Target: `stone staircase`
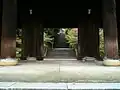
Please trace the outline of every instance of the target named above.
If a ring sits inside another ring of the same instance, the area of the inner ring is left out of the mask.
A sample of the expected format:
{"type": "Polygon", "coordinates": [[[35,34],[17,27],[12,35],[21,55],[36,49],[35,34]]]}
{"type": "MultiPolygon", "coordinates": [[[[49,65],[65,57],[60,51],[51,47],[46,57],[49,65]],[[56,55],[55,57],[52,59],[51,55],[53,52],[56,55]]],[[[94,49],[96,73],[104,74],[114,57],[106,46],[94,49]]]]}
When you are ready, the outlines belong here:
{"type": "Polygon", "coordinates": [[[55,60],[60,59],[62,59],[60,60],[65,59],[76,59],[76,56],[74,51],[70,48],[55,48],[53,49],[49,51],[48,50],[48,54],[46,58],[44,59],[57,59],[55,60]]]}

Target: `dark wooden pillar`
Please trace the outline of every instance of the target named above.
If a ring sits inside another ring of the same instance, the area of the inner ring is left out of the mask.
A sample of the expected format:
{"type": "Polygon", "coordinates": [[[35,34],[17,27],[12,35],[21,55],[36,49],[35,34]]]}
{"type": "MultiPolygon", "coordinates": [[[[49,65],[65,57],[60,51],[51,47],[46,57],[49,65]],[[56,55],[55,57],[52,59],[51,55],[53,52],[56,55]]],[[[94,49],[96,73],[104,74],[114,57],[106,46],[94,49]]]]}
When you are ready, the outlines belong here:
{"type": "Polygon", "coordinates": [[[120,57],[120,16],[117,21],[118,28],[117,26],[118,30],[118,43],[119,55],[120,57]]]}
{"type": "Polygon", "coordinates": [[[78,25],[78,42],[77,51],[78,55],[77,53],[77,59],[80,60],[81,58],[81,54],[80,49],[81,51],[81,47],[80,38],[81,40],[80,33],[80,25],[78,25]]]}
{"type": "Polygon", "coordinates": [[[17,0],[3,0],[3,8],[2,23],[2,28],[1,43],[1,58],[5,58],[10,57],[15,58],[16,56],[16,35],[17,21],[17,0]]]}
{"type": "Polygon", "coordinates": [[[27,57],[35,57],[34,52],[34,35],[35,37],[34,33],[35,27],[35,23],[34,16],[33,15],[29,15],[31,14],[26,10],[28,9],[23,10],[25,9],[21,9],[21,13],[25,13],[22,15],[21,16],[21,20],[20,18],[21,22],[22,25],[21,26],[23,30],[23,51],[21,59],[24,60],[26,60],[27,57]]]}
{"type": "Polygon", "coordinates": [[[37,34],[41,32],[39,31],[38,33],[38,27],[37,23],[33,23],[33,27],[34,25],[33,30],[33,42],[32,40],[33,45],[33,49],[32,54],[33,52],[33,57],[36,57],[37,53],[37,34]]]}
{"type": "Polygon", "coordinates": [[[86,29],[85,31],[86,23],[83,23],[79,25],[78,30],[78,58],[77,56],[78,60],[79,60],[86,56],[86,50],[85,52],[86,42],[86,36],[85,38],[86,34],[85,36],[86,29]]]}
{"type": "Polygon", "coordinates": [[[119,6],[120,2],[120,1],[116,0],[116,10],[117,22],[118,34],[118,43],[119,53],[119,57],[120,55],[120,9],[119,11],[120,5],[119,6]]]}
{"type": "Polygon", "coordinates": [[[32,21],[29,21],[25,22],[25,23],[23,27],[23,54],[21,59],[25,59],[24,60],[29,56],[29,57],[33,57],[34,56],[33,52],[34,53],[33,51],[34,47],[34,29],[33,26],[35,25],[30,22],[32,21]]]}
{"type": "Polygon", "coordinates": [[[105,37],[104,35],[105,39],[105,54],[107,58],[118,58],[118,41],[117,30],[116,15],[116,4],[115,0],[103,0],[103,25],[104,33],[105,37]]]}
{"type": "Polygon", "coordinates": [[[44,46],[43,37],[44,32],[43,34],[44,31],[43,24],[39,24],[38,28],[36,30],[36,56],[37,60],[43,60],[43,57],[44,47],[43,44],[44,46]]]}
{"type": "Polygon", "coordinates": [[[87,56],[94,57],[97,59],[101,58],[100,57],[99,52],[99,30],[95,21],[97,20],[95,20],[96,18],[94,14],[93,12],[90,16],[89,14],[88,21],[88,25],[86,35],[87,36],[86,41],[87,45],[86,43],[87,47],[86,48],[87,56]]]}
{"type": "Polygon", "coordinates": [[[93,57],[97,58],[98,60],[100,58],[99,51],[99,32],[98,28],[95,23],[93,23],[92,19],[94,18],[88,18],[90,19],[86,20],[86,22],[80,25],[78,31],[78,59],[80,59],[86,56],[93,57]]]}
{"type": "MultiPolygon", "coordinates": [[[[0,48],[1,46],[1,37],[2,33],[1,35],[2,31],[2,0],[0,0],[0,48]]],[[[1,54],[1,53],[0,51],[0,56],[1,54]]],[[[1,51],[1,47],[0,50],[1,51]]]]}
{"type": "Polygon", "coordinates": [[[22,26],[26,28],[23,30],[24,41],[23,39],[23,52],[22,59],[26,59],[29,55],[29,57],[36,57],[37,60],[43,60],[43,50],[44,52],[43,45],[44,45],[43,42],[43,25],[42,24],[38,24],[37,21],[33,21],[35,20],[27,22],[25,23],[28,23],[24,25],[26,26],[22,26]]]}

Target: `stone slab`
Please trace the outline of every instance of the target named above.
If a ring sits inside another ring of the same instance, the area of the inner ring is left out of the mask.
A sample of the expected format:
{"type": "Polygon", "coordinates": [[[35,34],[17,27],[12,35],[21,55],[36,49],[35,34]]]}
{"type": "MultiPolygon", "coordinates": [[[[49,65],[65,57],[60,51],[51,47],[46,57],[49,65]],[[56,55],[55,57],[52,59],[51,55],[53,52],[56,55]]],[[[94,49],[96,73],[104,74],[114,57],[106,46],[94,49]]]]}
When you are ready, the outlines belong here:
{"type": "Polygon", "coordinates": [[[0,89],[4,89],[9,87],[16,83],[17,82],[0,82],[0,89]]]}
{"type": "Polygon", "coordinates": [[[68,90],[81,90],[79,89],[92,90],[90,89],[95,90],[104,90],[109,89],[109,90],[113,89],[111,90],[115,89],[119,90],[120,88],[120,83],[68,83],[67,86],[68,86],[68,90]]]}
{"type": "Polygon", "coordinates": [[[67,84],[63,83],[25,83],[17,82],[17,83],[9,87],[9,89],[28,89],[26,90],[30,89],[34,89],[37,90],[35,89],[44,90],[49,90],[47,89],[52,90],[67,90],[67,84]]]}
{"type": "Polygon", "coordinates": [[[80,89],[84,90],[82,89],[87,90],[92,90],[90,89],[95,90],[99,90],[97,89],[102,90],[114,90],[112,89],[116,90],[120,90],[120,83],[37,83],[31,82],[33,83],[18,82],[0,82],[0,89],[5,90],[9,90],[7,89],[14,90],[12,89],[19,90],[24,90],[22,89],[26,90],[30,89],[31,90],[82,90],[80,89]]]}

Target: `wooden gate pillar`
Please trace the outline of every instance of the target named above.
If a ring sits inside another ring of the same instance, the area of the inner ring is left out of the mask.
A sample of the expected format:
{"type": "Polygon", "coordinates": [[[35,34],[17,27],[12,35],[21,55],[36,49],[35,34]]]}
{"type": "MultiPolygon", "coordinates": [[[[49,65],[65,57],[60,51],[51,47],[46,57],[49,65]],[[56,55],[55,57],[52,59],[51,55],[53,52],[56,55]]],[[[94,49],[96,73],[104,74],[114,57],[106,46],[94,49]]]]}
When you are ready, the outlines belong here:
{"type": "MultiPolygon", "coordinates": [[[[28,56],[31,57],[33,57],[33,47],[34,43],[33,45],[34,38],[33,40],[34,36],[33,38],[33,30],[34,32],[33,27],[32,21],[26,20],[23,26],[23,49],[22,58],[20,59],[25,60],[26,60],[28,56]]],[[[28,19],[29,19],[29,18],[28,17],[28,19]]]]}
{"type": "Polygon", "coordinates": [[[86,32],[85,29],[86,23],[82,23],[84,24],[80,24],[78,28],[78,54],[77,59],[80,60],[84,57],[85,57],[86,53],[85,49],[86,45],[85,47],[86,40],[85,37],[86,39],[85,35],[86,37],[85,32],[86,32]]]}
{"type": "Polygon", "coordinates": [[[17,0],[3,0],[3,7],[2,22],[2,28],[1,43],[1,58],[5,58],[10,57],[15,58],[16,56],[16,36],[17,22],[17,0]]]}
{"type": "Polygon", "coordinates": [[[87,47],[86,48],[87,56],[94,57],[97,59],[100,59],[99,48],[99,30],[97,26],[95,14],[94,16],[94,11],[90,16],[89,14],[87,28],[86,37],[87,37],[86,41],[87,45],[86,43],[87,47]]]}
{"type": "MultiPolygon", "coordinates": [[[[1,37],[2,33],[1,35],[2,31],[2,0],[0,0],[0,52],[1,50],[1,37]]],[[[0,54],[1,56],[1,51],[0,54]]]]}
{"type": "MultiPolygon", "coordinates": [[[[119,7],[120,9],[119,1],[116,1],[116,10],[117,22],[118,34],[118,47],[120,51],[120,12],[119,7]]],[[[119,55],[120,57],[120,53],[119,51],[119,55]]]]}
{"type": "Polygon", "coordinates": [[[106,59],[104,61],[107,66],[107,64],[114,65],[118,65],[120,63],[118,59],[117,61],[118,57],[118,41],[117,28],[116,13],[116,4],[115,0],[103,0],[103,27],[104,31],[105,45],[105,53],[106,59]]]}
{"type": "Polygon", "coordinates": [[[43,44],[44,46],[43,38],[44,32],[43,34],[44,31],[43,24],[42,24],[38,25],[38,26],[36,30],[36,35],[35,33],[36,37],[35,39],[36,41],[36,56],[37,60],[43,60],[43,55],[44,57],[43,52],[44,52],[44,48],[43,44]]]}
{"type": "Polygon", "coordinates": [[[96,24],[93,23],[92,18],[89,18],[89,19],[84,22],[86,23],[81,24],[78,29],[78,59],[80,59],[86,56],[91,57],[96,57],[94,58],[99,59],[99,32],[97,27],[96,24]]]}

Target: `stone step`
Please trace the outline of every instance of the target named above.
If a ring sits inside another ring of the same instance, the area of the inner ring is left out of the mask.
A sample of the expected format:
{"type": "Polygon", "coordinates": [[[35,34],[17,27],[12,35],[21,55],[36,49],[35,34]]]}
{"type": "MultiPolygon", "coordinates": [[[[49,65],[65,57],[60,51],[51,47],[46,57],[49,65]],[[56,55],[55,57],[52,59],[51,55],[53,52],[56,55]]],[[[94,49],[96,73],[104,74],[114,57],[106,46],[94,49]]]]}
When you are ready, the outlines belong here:
{"type": "Polygon", "coordinates": [[[87,90],[120,90],[120,83],[35,83],[19,82],[0,82],[0,89],[3,90],[24,90],[22,89],[27,90],[84,90],[82,89],[87,90]]]}
{"type": "Polygon", "coordinates": [[[54,48],[54,50],[73,50],[70,48],[54,48]]]}
{"type": "Polygon", "coordinates": [[[75,52],[70,48],[54,48],[54,49],[48,52],[47,58],[73,58],[74,57],[75,59],[75,52]]]}
{"type": "Polygon", "coordinates": [[[68,56],[72,56],[73,57],[75,55],[71,54],[63,54],[65,53],[61,54],[54,54],[52,53],[51,55],[51,53],[47,55],[52,56],[61,56],[59,57],[68,56]]]}

